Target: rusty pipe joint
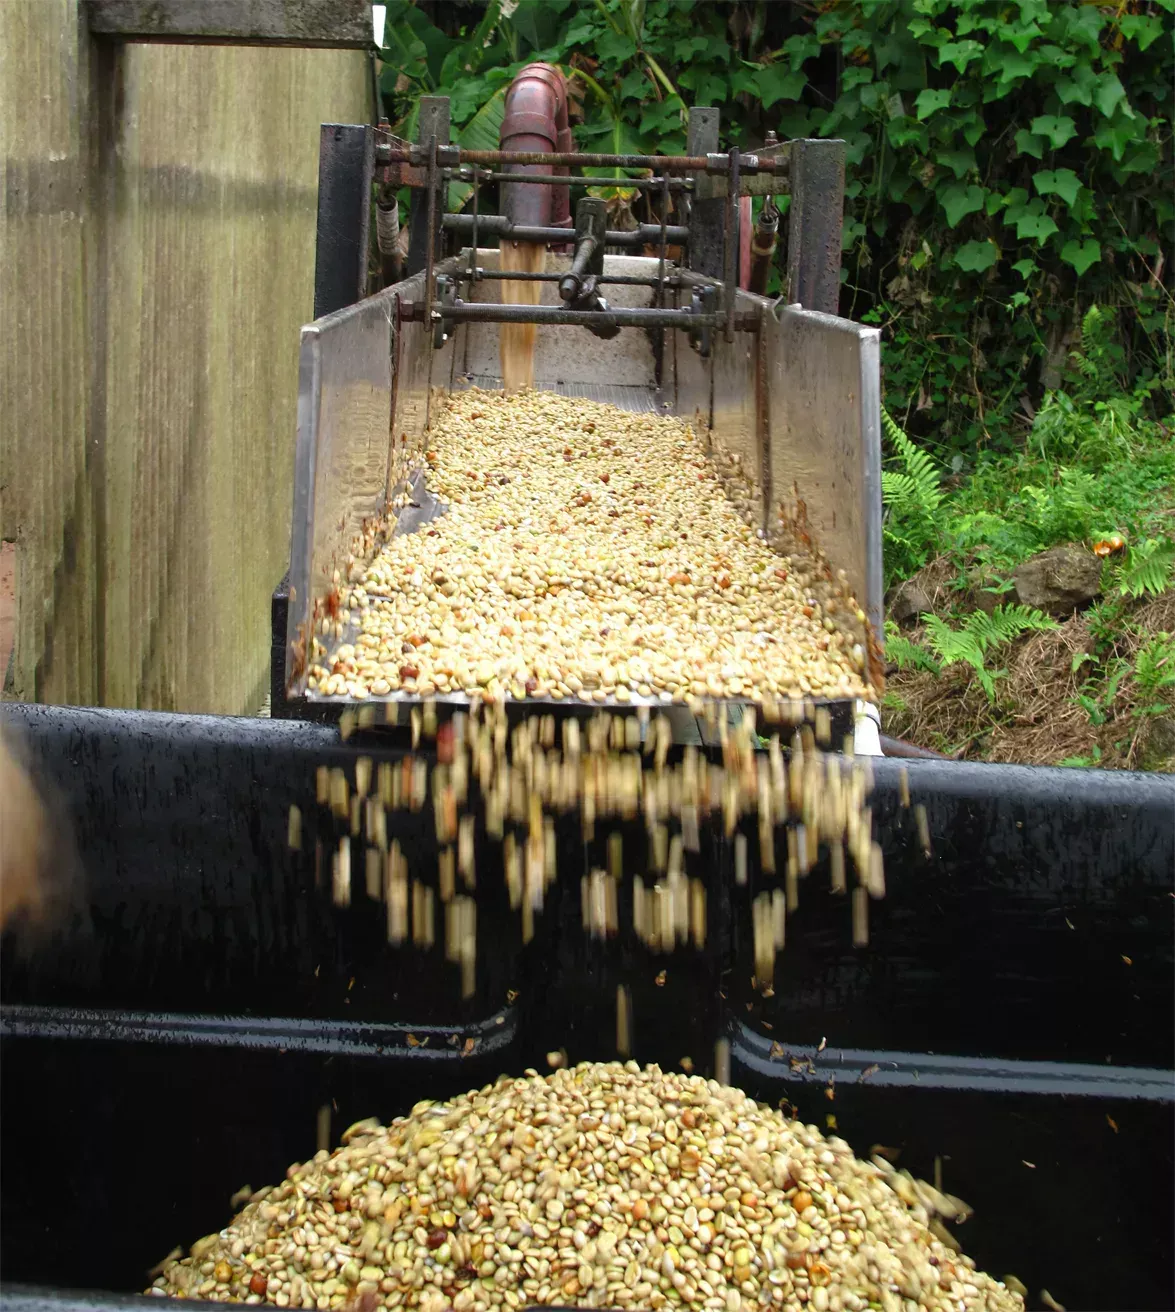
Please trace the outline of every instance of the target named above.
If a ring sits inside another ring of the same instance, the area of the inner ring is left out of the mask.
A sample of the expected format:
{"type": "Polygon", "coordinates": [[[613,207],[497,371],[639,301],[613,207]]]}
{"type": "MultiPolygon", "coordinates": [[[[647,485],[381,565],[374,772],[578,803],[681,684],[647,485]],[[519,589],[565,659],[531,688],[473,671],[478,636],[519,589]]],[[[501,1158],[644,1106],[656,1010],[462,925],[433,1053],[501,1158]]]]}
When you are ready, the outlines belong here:
{"type": "MultiPolygon", "coordinates": [[[[500,142],[501,151],[551,153],[574,150],[568,119],[566,83],[560,70],[549,64],[533,63],[519,72],[507,93],[500,142]]],[[[571,227],[568,188],[502,183],[502,213],[512,225],[539,227],[571,227]]],[[[568,167],[539,164],[507,166],[506,171],[536,175],[568,175],[568,167]]]]}
{"type": "Polygon", "coordinates": [[[772,197],[768,196],[765,200],[751,240],[750,255],[750,270],[747,287],[750,292],[761,295],[765,294],[770,271],[778,240],[779,212],[772,197]]]}

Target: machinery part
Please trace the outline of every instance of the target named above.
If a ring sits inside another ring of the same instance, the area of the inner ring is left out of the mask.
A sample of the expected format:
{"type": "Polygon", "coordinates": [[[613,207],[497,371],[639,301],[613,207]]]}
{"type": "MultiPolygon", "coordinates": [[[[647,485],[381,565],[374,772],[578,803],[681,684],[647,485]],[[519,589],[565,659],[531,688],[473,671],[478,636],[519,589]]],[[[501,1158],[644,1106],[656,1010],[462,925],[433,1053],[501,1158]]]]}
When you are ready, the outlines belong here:
{"type": "MultiPolygon", "coordinates": [[[[472,271],[471,282],[504,280],[521,281],[560,282],[565,275],[558,272],[533,273],[529,272],[492,270],[478,266],[472,271]]],[[[661,284],[656,276],[606,274],[596,278],[598,284],[657,287],[661,284]]],[[[673,276],[667,276],[663,284],[666,289],[675,289],[688,285],[673,276]]]]}
{"type": "MultiPolygon", "coordinates": [[[[445,146],[440,150],[439,163],[444,168],[458,168],[466,164],[486,167],[520,165],[610,167],[682,174],[703,174],[720,179],[727,177],[730,157],[725,153],[713,151],[682,156],[623,154],[569,151],[501,151],[468,149],[457,146],[445,146]]],[[[787,176],[790,166],[789,157],[781,150],[792,143],[782,143],[778,151],[766,151],[762,154],[739,153],[739,175],[787,176]]],[[[420,143],[391,142],[377,146],[377,163],[418,168],[426,162],[426,153],[420,143]]]]}
{"type": "MultiPolygon", "coordinates": [[[[593,176],[578,177],[567,174],[530,174],[486,171],[478,169],[478,177],[481,183],[507,182],[520,185],[539,185],[554,188],[593,187],[621,185],[627,189],[646,190],[656,190],[662,188],[666,178],[669,189],[674,192],[690,192],[693,188],[693,180],[689,178],[658,176],[637,178],[623,177],[608,178],[593,176]]],[[[453,175],[458,180],[473,181],[475,165],[456,169],[453,175]]]]}
{"type": "Polygon", "coordinates": [[[819,312],[835,315],[839,307],[845,170],[845,143],[837,140],[797,140],[790,143],[792,151],[788,246],[788,301],[819,312]]]}
{"type": "Polygon", "coordinates": [[[584,281],[589,278],[597,279],[603,275],[604,248],[606,241],[607,202],[600,198],[586,197],[579,200],[576,210],[576,239],[571,269],[560,279],[559,290],[561,299],[577,308],[590,308],[576,305],[583,297],[584,281]]]}
{"type": "MultiPolygon", "coordinates": [[[[546,244],[565,242],[568,234],[559,228],[515,225],[504,215],[481,215],[478,220],[478,232],[506,239],[546,244]]],[[[606,231],[606,246],[641,247],[659,241],[662,229],[660,224],[641,224],[629,231],[610,230],[606,231]]],[[[444,230],[456,233],[461,239],[471,236],[473,229],[473,216],[464,214],[445,214],[443,221],[444,230]]],[[[670,225],[665,229],[668,241],[676,245],[686,245],[689,237],[688,228],[670,225]]]]}
{"type": "MultiPolygon", "coordinates": [[[[544,63],[532,63],[517,74],[506,95],[500,142],[501,152],[544,155],[573,153],[573,140],[568,124],[566,83],[560,69],[544,63]]],[[[571,226],[568,190],[546,186],[521,186],[503,183],[501,189],[501,211],[509,222],[521,226],[567,228],[571,226]]],[[[567,165],[528,164],[518,163],[507,167],[506,173],[524,172],[533,175],[549,174],[553,171],[566,176],[567,165]]]]}
{"type": "Polygon", "coordinates": [[[367,294],[370,200],[374,169],[375,130],[369,125],[323,124],[320,129],[319,170],[314,297],[314,315],[317,319],[356,302],[367,294]]]}
{"type": "Polygon", "coordinates": [[[738,211],[738,260],[739,264],[738,283],[740,289],[747,290],[749,286],[751,263],[751,250],[753,231],[753,221],[752,198],[748,196],[740,196],[738,211]]]}
{"type": "Polygon", "coordinates": [[[455,279],[449,275],[439,275],[436,279],[436,293],[439,312],[433,319],[433,348],[438,349],[446,342],[448,335],[447,327],[451,321],[445,313],[445,309],[454,307],[457,302],[455,279]]]}
{"type": "Polygon", "coordinates": [[[385,286],[400,280],[402,273],[402,260],[398,249],[399,231],[399,205],[394,190],[381,187],[376,206],[376,221],[377,243],[380,256],[382,281],[385,286]]]}
{"type": "MultiPolygon", "coordinates": [[[[768,533],[779,538],[819,543],[833,565],[845,571],[850,589],[867,615],[875,639],[883,633],[882,544],[881,531],[880,330],[793,306],[776,305],[764,320],[763,331],[767,362],[763,383],[769,417],[768,478],[775,492],[768,510],[768,533]]],[[[882,686],[881,672],[876,670],[875,686],[882,686]]]]}
{"type": "MultiPolygon", "coordinates": [[[[598,293],[598,280],[603,274],[606,237],[607,205],[602,198],[584,197],[579,200],[576,211],[576,243],[571,269],[559,281],[559,292],[568,309],[579,311],[594,311],[603,316],[609,316],[609,303],[598,293]]],[[[602,317],[588,324],[589,330],[600,339],[607,340],[617,335],[620,325],[610,318],[602,317]]]]}
{"type": "MultiPolygon", "coordinates": [[[[559,307],[470,302],[458,299],[448,310],[435,303],[432,310],[455,322],[496,323],[527,323],[610,327],[674,327],[690,330],[707,330],[717,326],[725,327],[729,317],[725,313],[711,312],[696,313],[692,310],[666,308],[614,307],[595,310],[579,310],[559,307]]],[[[751,313],[735,318],[735,329],[750,333],[758,331],[759,318],[751,313]]],[[[405,303],[405,310],[412,304],[414,308],[405,319],[419,321],[422,312],[412,303],[405,303]]]]}
{"type": "Polygon", "coordinates": [[[747,290],[759,295],[765,294],[778,239],[779,212],[772,197],[768,196],[765,200],[750,243],[751,266],[747,282],[747,290]]]}
{"type": "Polygon", "coordinates": [[[920,747],[903,740],[880,734],[879,742],[883,756],[894,758],[932,760],[948,760],[952,759],[934,751],[920,747]]]}
{"type": "Polygon", "coordinates": [[[703,359],[710,359],[712,344],[712,324],[717,321],[718,289],[711,284],[692,288],[691,299],[691,311],[697,322],[697,327],[691,330],[690,339],[691,345],[703,359]]]}

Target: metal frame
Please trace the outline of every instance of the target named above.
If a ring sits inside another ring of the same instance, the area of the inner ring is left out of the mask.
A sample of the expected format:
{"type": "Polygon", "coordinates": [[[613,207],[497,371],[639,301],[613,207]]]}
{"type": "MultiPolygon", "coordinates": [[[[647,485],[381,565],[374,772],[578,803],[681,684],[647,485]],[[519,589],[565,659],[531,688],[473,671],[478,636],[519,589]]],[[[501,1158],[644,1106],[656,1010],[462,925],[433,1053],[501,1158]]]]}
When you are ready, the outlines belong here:
{"type": "Polygon", "coordinates": [[[322,124],[320,135],[314,305],[315,320],[360,300],[367,293],[372,180],[374,176],[374,129],[368,125],[322,124]]]}

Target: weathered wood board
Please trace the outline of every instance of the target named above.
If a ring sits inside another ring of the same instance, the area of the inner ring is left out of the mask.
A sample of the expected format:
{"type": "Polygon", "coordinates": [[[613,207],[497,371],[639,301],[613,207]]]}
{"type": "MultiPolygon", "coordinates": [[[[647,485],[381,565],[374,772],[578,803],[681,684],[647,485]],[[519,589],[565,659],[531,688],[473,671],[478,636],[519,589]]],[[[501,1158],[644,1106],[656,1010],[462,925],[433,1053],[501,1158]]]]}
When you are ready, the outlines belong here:
{"type": "Polygon", "coordinates": [[[4,308],[3,405],[0,409],[0,538],[15,540],[17,620],[10,692],[21,699],[228,713],[256,711],[268,683],[269,597],[288,562],[300,326],[312,317],[319,124],[370,119],[369,66],[362,52],[131,44],[92,38],[79,24],[77,0],[8,0],[0,6],[0,139],[7,166],[7,202],[0,243],[0,307],[4,308]]]}

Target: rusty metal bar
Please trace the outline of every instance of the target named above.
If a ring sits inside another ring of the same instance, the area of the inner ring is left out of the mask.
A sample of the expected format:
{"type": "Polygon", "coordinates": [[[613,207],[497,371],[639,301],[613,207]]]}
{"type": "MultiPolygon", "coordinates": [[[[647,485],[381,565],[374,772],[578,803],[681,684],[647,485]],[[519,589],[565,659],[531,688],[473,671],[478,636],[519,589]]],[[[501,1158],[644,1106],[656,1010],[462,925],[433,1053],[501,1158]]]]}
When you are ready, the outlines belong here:
{"type": "MultiPolygon", "coordinates": [[[[553,175],[546,176],[484,171],[480,175],[482,182],[501,182],[561,186],[620,186],[643,190],[653,190],[661,187],[664,175],[647,178],[635,178],[613,177],[609,178],[553,175]]],[[[672,191],[688,191],[693,189],[692,178],[669,178],[669,186],[672,191]]],[[[471,171],[462,166],[452,174],[459,181],[470,181],[471,171]]]]}
{"type": "MultiPolygon", "coordinates": [[[[478,266],[473,272],[472,280],[467,272],[465,278],[472,281],[499,280],[541,282],[559,282],[564,275],[559,273],[504,272],[497,270],[489,270],[478,266]]],[[[625,275],[602,275],[595,280],[600,284],[607,284],[656,287],[659,281],[655,276],[625,275]]],[[[675,277],[666,277],[664,284],[666,288],[675,289],[688,285],[675,277]]]]}
{"type": "MultiPolygon", "coordinates": [[[[723,326],[728,318],[724,311],[713,313],[695,313],[686,309],[617,307],[602,311],[569,310],[557,307],[456,301],[454,305],[432,304],[432,314],[457,322],[530,323],[564,325],[632,327],[677,327],[685,329],[723,326]]],[[[759,316],[754,313],[734,316],[734,328],[738,331],[759,331],[759,316]]],[[[403,318],[415,319],[420,317],[419,302],[401,304],[403,318]]]]}
{"type": "MultiPolygon", "coordinates": [[[[479,219],[479,231],[502,238],[539,243],[567,244],[570,233],[565,228],[512,225],[504,215],[485,215],[479,219]]],[[[660,238],[661,226],[656,224],[643,224],[630,231],[608,230],[606,237],[608,246],[642,246],[655,243],[660,238]]],[[[472,216],[463,214],[445,214],[442,220],[443,228],[464,237],[469,235],[472,229],[472,216]]],[[[688,240],[688,228],[671,225],[666,230],[667,240],[675,245],[685,245],[688,240]]]]}
{"type": "MultiPolygon", "coordinates": [[[[483,166],[508,165],[529,166],[547,164],[556,166],[606,167],[648,170],[681,174],[702,173],[723,176],[729,174],[729,156],[722,154],[699,156],[657,156],[570,152],[515,152],[472,150],[451,146],[440,151],[439,162],[446,167],[474,164],[483,166]]],[[[383,164],[397,163],[421,165],[425,162],[420,145],[380,143],[376,162],[383,164]]],[[[739,154],[739,173],[786,175],[789,169],[788,157],[763,158],[754,154],[739,154]]]]}

